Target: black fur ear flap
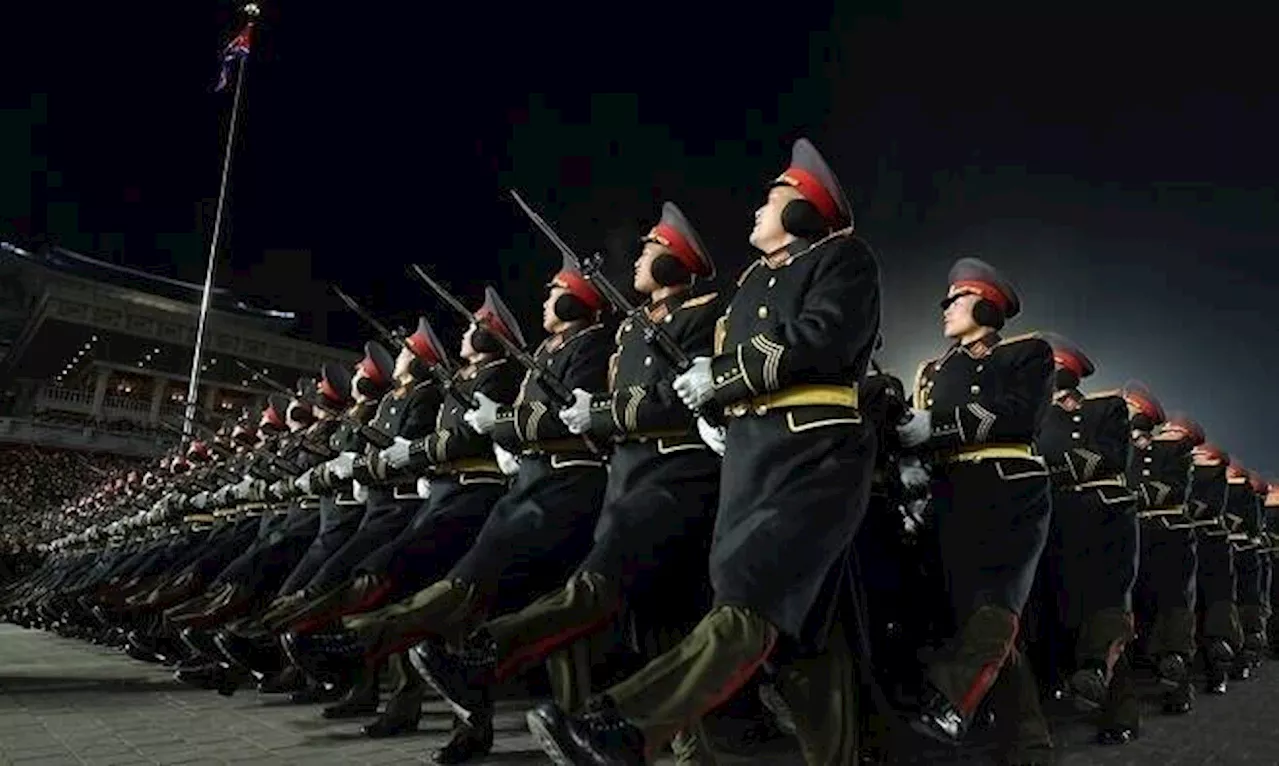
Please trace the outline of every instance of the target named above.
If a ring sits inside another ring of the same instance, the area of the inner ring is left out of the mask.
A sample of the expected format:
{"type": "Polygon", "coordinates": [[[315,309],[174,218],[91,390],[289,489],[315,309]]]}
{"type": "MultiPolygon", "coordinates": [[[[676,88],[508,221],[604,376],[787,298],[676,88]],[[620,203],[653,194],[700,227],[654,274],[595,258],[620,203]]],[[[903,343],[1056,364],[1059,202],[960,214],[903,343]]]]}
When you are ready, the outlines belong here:
{"type": "Polygon", "coordinates": [[[421,359],[414,357],[410,362],[408,370],[410,375],[414,380],[421,381],[427,380],[430,376],[430,372],[428,367],[421,359]]]}
{"type": "Polygon", "coordinates": [[[1154,420],[1149,416],[1144,413],[1139,412],[1130,418],[1130,426],[1131,430],[1136,430],[1144,432],[1149,432],[1154,428],[1155,424],[1154,420]]]}
{"type": "Polygon", "coordinates": [[[814,204],[804,199],[793,199],[784,206],[781,216],[781,222],[784,230],[798,238],[812,241],[820,238],[826,234],[830,228],[828,224],[814,204]]]}
{"type": "Polygon", "coordinates": [[[1080,378],[1074,371],[1060,367],[1055,370],[1055,376],[1054,380],[1055,390],[1071,390],[1077,388],[1080,382],[1080,378]]]}
{"type": "Polygon", "coordinates": [[[650,272],[655,282],[663,287],[670,287],[680,285],[686,285],[690,283],[693,275],[685,265],[676,257],[669,253],[662,253],[653,259],[650,266],[650,272]]]}
{"type": "Polygon", "coordinates": [[[1005,321],[1004,312],[993,302],[982,298],[974,304],[972,311],[973,320],[980,326],[991,328],[998,331],[1003,328],[1005,321]]]}
{"type": "Polygon", "coordinates": [[[361,377],[357,380],[356,387],[360,394],[370,399],[378,397],[381,392],[380,387],[370,379],[366,377],[361,377]]]}
{"type": "Polygon", "coordinates": [[[574,322],[584,320],[590,317],[592,313],[591,309],[581,300],[572,294],[564,293],[557,298],[553,308],[554,313],[562,322],[574,322]]]}
{"type": "Polygon", "coordinates": [[[491,354],[501,352],[503,348],[500,343],[489,331],[478,326],[473,332],[471,338],[471,344],[473,349],[480,354],[491,354]]]}

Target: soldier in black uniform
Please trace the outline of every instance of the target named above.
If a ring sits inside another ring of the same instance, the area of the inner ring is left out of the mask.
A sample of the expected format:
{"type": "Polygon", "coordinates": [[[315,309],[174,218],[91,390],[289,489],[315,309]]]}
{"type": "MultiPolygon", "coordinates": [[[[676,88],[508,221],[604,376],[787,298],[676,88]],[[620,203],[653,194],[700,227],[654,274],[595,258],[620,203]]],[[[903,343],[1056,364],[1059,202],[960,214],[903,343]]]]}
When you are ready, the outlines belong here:
{"type": "Polygon", "coordinates": [[[948,296],[943,302],[943,334],[956,343],[940,358],[922,365],[916,381],[913,417],[897,428],[904,447],[927,450],[934,466],[932,497],[941,565],[956,630],[947,649],[926,668],[927,685],[920,712],[910,720],[916,731],[952,744],[964,738],[977,706],[995,684],[1000,697],[997,706],[1018,715],[997,718],[1013,721],[1011,762],[1039,763],[1046,757],[1051,737],[1038,705],[1038,691],[1027,661],[1016,645],[1020,619],[1048,533],[1050,514],[1048,471],[1032,445],[1051,398],[1054,362],[1050,345],[1034,335],[1002,339],[997,331],[1020,311],[1020,302],[1011,284],[991,266],[975,258],[961,258],[950,271],[948,296]]]}
{"type": "MultiPolygon", "coordinates": [[[[474,545],[446,575],[409,598],[373,612],[344,618],[345,626],[358,632],[369,657],[387,656],[433,636],[457,643],[468,635],[486,618],[498,593],[518,587],[525,594],[551,588],[564,579],[589,548],[606,480],[605,458],[591,442],[569,432],[552,410],[556,402],[528,371],[513,406],[502,406],[482,393],[474,394],[478,406],[463,417],[473,430],[492,438],[497,456],[517,478],[507,494],[493,508],[474,545]]],[[[600,390],[607,385],[610,339],[598,320],[603,298],[567,260],[549,285],[542,324],[549,334],[534,353],[537,364],[567,387],[600,390]]]]}
{"type": "MultiPolygon", "coordinates": [[[[431,684],[465,715],[492,715],[488,687],[546,659],[551,653],[610,624],[625,609],[661,608],[666,626],[675,627],[676,613],[692,614],[691,604],[705,611],[695,572],[704,571],[719,483],[720,462],[698,435],[694,417],[672,389],[673,365],[646,338],[636,320],[628,319],[618,329],[607,390],[593,393],[577,388],[575,406],[560,410],[560,418],[572,433],[587,433],[599,443],[615,443],[605,501],[592,550],[563,588],[543,596],[519,611],[487,622],[456,650],[434,640],[415,647],[413,660],[431,684]]],[[[710,355],[721,306],[716,292],[690,298],[688,291],[693,279],[714,277],[714,265],[702,241],[677,206],[667,202],[659,223],[646,235],[635,268],[634,288],[651,299],[643,310],[691,358],[710,355]]],[[[682,736],[676,747],[679,762],[696,762],[696,743],[682,736]]]]}
{"type": "Polygon", "coordinates": [[[1228,520],[1231,526],[1229,538],[1233,547],[1237,574],[1236,598],[1244,635],[1243,648],[1236,664],[1235,675],[1243,680],[1261,662],[1266,642],[1266,625],[1270,609],[1271,575],[1269,558],[1260,552],[1265,532],[1263,517],[1263,505],[1268,485],[1260,475],[1236,465],[1234,470],[1229,469],[1229,481],[1228,520]]]}
{"type": "Polygon", "coordinates": [[[1051,539],[1041,563],[1049,619],[1075,644],[1058,650],[1049,636],[1053,657],[1050,672],[1057,676],[1058,662],[1071,668],[1070,690],[1087,708],[1103,708],[1101,742],[1126,743],[1138,729],[1139,705],[1133,690],[1125,649],[1134,636],[1132,593],[1138,570],[1139,533],[1134,494],[1125,481],[1130,449],[1129,410],[1119,390],[1086,395],[1078,389],[1081,381],[1095,373],[1095,366],[1082,349],[1061,335],[1042,333],[1053,349],[1055,368],[1055,391],[1036,443],[1051,473],[1053,517],[1051,539]]]}
{"type": "Polygon", "coordinates": [[[723,432],[699,417],[698,428],[709,445],[724,448],[719,502],[710,556],[713,608],[681,643],[590,702],[586,711],[575,716],[551,703],[539,706],[527,716],[536,738],[558,762],[640,763],[680,730],[738,691],[767,660],[779,665],[775,685],[791,709],[808,762],[846,763],[856,751],[852,660],[842,633],[833,632],[835,594],[848,549],[866,508],[874,457],[874,436],[859,415],[856,397],[877,337],[879,321],[879,270],[870,248],[852,234],[850,206],[834,174],[808,140],[800,139],[794,147],[791,166],[772,184],[749,240],[763,254],[738,279],[738,291],[718,325],[714,356],[696,358],[691,369],[676,378],[672,386],[691,410],[710,403],[723,408],[729,424],[723,432]],[[788,654],[774,653],[781,642],[788,654]]]}
{"type": "MultiPolygon", "coordinates": [[[[1128,475],[1130,484],[1138,493],[1142,543],[1139,578],[1135,593],[1137,620],[1146,635],[1146,653],[1155,663],[1159,679],[1171,689],[1165,695],[1164,710],[1171,714],[1190,712],[1195,695],[1189,679],[1189,664],[1195,653],[1195,601],[1196,535],[1188,525],[1189,517],[1186,502],[1191,474],[1191,449],[1205,439],[1200,426],[1184,416],[1176,416],[1156,425],[1148,438],[1140,427],[1146,422],[1131,423],[1135,430],[1133,456],[1128,475]]],[[[1141,410],[1154,399],[1143,387],[1129,383],[1124,391],[1133,408],[1141,410]]]]}
{"type": "Polygon", "coordinates": [[[1272,576],[1272,587],[1265,590],[1270,612],[1266,626],[1266,646],[1264,651],[1274,660],[1280,655],[1280,606],[1276,602],[1274,591],[1276,580],[1280,575],[1280,565],[1278,565],[1277,554],[1280,549],[1280,488],[1273,482],[1268,482],[1267,490],[1263,506],[1263,527],[1265,535],[1259,553],[1264,556],[1272,576]]]}
{"type": "Polygon", "coordinates": [[[1242,648],[1243,634],[1235,599],[1236,590],[1234,556],[1223,514],[1226,506],[1228,455],[1215,445],[1204,442],[1192,450],[1193,467],[1187,502],[1190,524],[1196,529],[1197,541],[1197,617],[1200,628],[1199,632],[1208,670],[1206,692],[1213,694],[1224,694],[1227,690],[1227,681],[1235,658],[1242,648]]]}

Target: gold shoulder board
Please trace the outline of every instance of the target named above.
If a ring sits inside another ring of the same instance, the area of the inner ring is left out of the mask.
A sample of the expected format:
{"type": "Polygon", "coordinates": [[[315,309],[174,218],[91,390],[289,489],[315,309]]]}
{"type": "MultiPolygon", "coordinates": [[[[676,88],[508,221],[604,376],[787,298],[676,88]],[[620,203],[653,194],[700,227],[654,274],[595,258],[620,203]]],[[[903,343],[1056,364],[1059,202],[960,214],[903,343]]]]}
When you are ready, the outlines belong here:
{"type": "Polygon", "coordinates": [[[708,294],[693,298],[686,301],[681,304],[680,308],[693,308],[707,304],[714,300],[718,295],[718,293],[713,292],[708,294]]]}

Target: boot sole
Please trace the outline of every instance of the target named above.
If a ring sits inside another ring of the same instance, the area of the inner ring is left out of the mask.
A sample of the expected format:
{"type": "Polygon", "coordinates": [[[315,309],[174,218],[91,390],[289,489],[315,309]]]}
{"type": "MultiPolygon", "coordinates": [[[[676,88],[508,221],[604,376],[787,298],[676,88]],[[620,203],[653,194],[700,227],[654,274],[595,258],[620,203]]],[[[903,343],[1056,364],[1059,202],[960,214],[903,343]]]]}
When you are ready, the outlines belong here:
{"type": "Polygon", "coordinates": [[[546,721],[535,711],[531,711],[526,714],[526,724],[537,745],[543,750],[556,766],[577,766],[573,760],[564,752],[549,730],[546,721]]]}
{"type": "Polygon", "coordinates": [[[471,725],[471,720],[476,712],[454,700],[452,695],[447,692],[425,665],[415,647],[408,652],[410,663],[426,683],[436,692],[455,714],[467,725],[471,725]]]}

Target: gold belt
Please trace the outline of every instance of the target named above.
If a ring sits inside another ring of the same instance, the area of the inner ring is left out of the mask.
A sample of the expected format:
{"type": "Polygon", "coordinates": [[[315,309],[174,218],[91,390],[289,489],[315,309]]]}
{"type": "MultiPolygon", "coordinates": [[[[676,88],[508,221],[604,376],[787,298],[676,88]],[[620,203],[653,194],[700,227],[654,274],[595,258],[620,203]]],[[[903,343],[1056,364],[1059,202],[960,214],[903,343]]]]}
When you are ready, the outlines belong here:
{"type": "Polygon", "coordinates": [[[200,523],[211,523],[217,520],[217,517],[213,514],[191,514],[183,517],[183,522],[200,523]]]}
{"type": "Polygon", "coordinates": [[[946,462],[954,463],[961,462],[978,462],[989,459],[1012,458],[1035,458],[1031,445],[1025,444],[1007,443],[1009,444],[1000,444],[976,445],[962,447],[955,452],[949,454],[945,457],[946,462]]]}
{"type": "Polygon", "coordinates": [[[760,416],[771,410],[805,406],[826,406],[843,407],[858,410],[858,386],[849,386],[818,384],[803,384],[788,387],[779,391],[759,395],[746,400],[733,403],[724,409],[726,416],[737,418],[742,417],[750,413],[760,416]]]}
{"type": "Polygon", "coordinates": [[[559,439],[530,443],[521,451],[522,455],[536,456],[543,455],[589,453],[590,449],[585,442],[580,439],[559,439]]]}
{"type": "Polygon", "coordinates": [[[465,458],[435,466],[435,473],[440,474],[491,473],[502,473],[496,461],[482,458],[465,458]]]}

